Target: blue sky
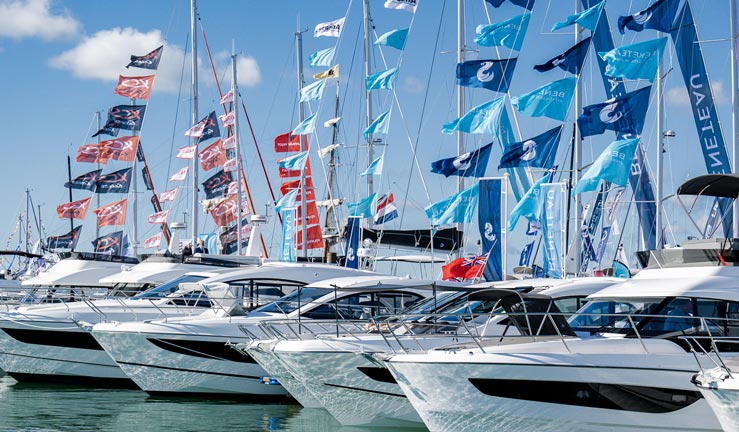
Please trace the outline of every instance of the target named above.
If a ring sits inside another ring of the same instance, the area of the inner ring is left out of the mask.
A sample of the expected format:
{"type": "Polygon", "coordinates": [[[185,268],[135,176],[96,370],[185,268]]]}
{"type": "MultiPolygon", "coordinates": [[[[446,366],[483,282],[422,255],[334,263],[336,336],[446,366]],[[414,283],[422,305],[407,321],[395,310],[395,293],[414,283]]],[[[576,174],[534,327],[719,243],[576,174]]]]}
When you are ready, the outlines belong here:
{"type": "MultiPolygon", "coordinates": [[[[166,179],[185,163],[173,157],[177,148],[188,145],[183,133],[189,126],[189,66],[185,67],[180,96],[180,76],[189,28],[189,0],[105,2],[57,0],[0,0],[0,57],[4,63],[0,88],[5,150],[0,178],[4,186],[6,208],[0,215],[0,232],[12,237],[18,214],[25,209],[24,189],[29,188],[42,213],[47,235],[67,232],[69,223],[56,217],[54,207],[67,200],[65,159],[84,143],[92,143],[94,113],[127,101],[112,93],[119,73],[146,74],[145,70],[124,70],[129,54],[143,54],[167,41],[141,137],[159,192],[171,188],[166,179]]],[[[271,139],[296,125],[295,28],[304,29],[304,56],[339,43],[335,61],[341,65],[342,142],[339,195],[352,202],[365,196],[365,187],[357,177],[367,163],[365,148],[359,148],[364,121],[362,87],[361,0],[288,0],[277,2],[224,0],[200,2],[200,13],[220,78],[231,76],[228,65],[232,39],[239,54],[240,88],[275,191],[279,184],[271,139]],[[313,38],[312,30],[315,25],[348,15],[342,38],[313,38]]],[[[456,39],[456,0],[422,0],[415,16],[407,12],[383,9],[383,0],[369,1],[377,33],[413,25],[402,59],[396,92],[401,107],[395,106],[386,145],[385,174],[376,180],[378,192],[393,191],[400,205],[409,191],[402,228],[428,227],[421,208],[454,192],[455,181],[428,172],[431,161],[456,154],[456,137],[441,134],[441,125],[456,117],[454,74],[456,39]],[[425,188],[413,163],[410,148],[416,141],[425,188]]],[[[509,94],[518,95],[567,75],[560,70],[540,74],[531,69],[568,48],[574,42],[573,27],[551,34],[551,25],[572,13],[572,0],[537,0],[509,94]]],[[[684,179],[705,172],[682,79],[670,41],[665,53],[666,85],[666,128],[676,131],[677,137],[667,144],[665,190],[671,194],[684,179]]],[[[693,1],[700,39],[722,41],[703,44],[726,139],[730,138],[730,70],[728,0],[693,1]]],[[[258,213],[270,199],[251,139],[242,116],[241,137],[248,180],[258,213]]],[[[475,25],[488,23],[483,0],[467,1],[467,42],[471,59],[507,57],[512,51],[478,47],[473,42],[475,25]]],[[[652,2],[645,0],[608,0],[606,7],[617,46],[656,37],[655,31],[618,35],[615,26],[617,16],[637,12],[652,2]]],[[[200,37],[200,116],[217,107],[217,93],[200,37]]],[[[583,76],[585,105],[604,101],[603,85],[591,50],[583,76]]],[[[668,219],[673,226],[677,243],[695,233],[672,201],[667,201],[668,219]]],[[[524,138],[534,136],[557,125],[556,121],[517,115],[524,138]]],[[[649,111],[642,140],[653,168],[656,142],[654,105],[649,111]]],[[[588,164],[612,141],[612,134],[585,140],[584,159],[588,164]]],[[[318,111],[320,123],[333,116],[334,85],[328,86],[322,105],[314,102],[310,112],[318,111]]],[[[157,231],[144,220],[150,212],[149,195],[140,195],[140,241],[157,231]]],[[[499,9],[487,8],[493,22],[501,21],[525,11],[507,3],[499,9]]],[[[491,99],[498,94],[479,89],[466,90],[468,108],[491,99]]],[[[88,213],[79,248],[87,250],[95,234],[93,212],[88,213]]],[[[375,116],[392,106],[389,91],[375,91],[375,116]]],[[[317,155],[312,153],[318,197],[325,195],[325,184],[317,155]]],[[[521,250],[525,225],[521,223],[511,237],[511,255],[521,250]]],[[[330,133],[319,126],[318,137],[311,137],[311,150],[330,144],[330,133]]],[[[181,219],[188,203],[182,189],[169,220],[181,219]]],[[[632,211],[623,240],[636,244],[636,227],[632,211]]],[[[389,48],[382,51],[390,68],[399,64],[399,52],[389,48]]],[[[467,149],[489,143],[490,136],[468,136],[467,149]]],[[[496,168],[501,152],[495,145],[487,175],[498,175],[496,168]]],[[[92,164],[72,163],[73,177],[96,168],[92,164]]],[[[278,238],[269,227],[264,236],[276,254],[278,238]]],[[[209,216],[201,215],[201,233],[214,230],[209,216]]],[[[373,50],[374,71],[382,70],[380,50],[373,50]]],[[[575,113],[571,107],[563,136],[569,136],[575,113]]],[[[566,143],[563,139],[557,161],[563,166],[566,143]]],[[[121,162],[111,162],[104,173],[125,167],[121,162]]],[[[306,83],[312,82],[311,74],[321,70],[306,68],[306,83]]],[[[102,196],[103,203],[120,199],[119,195],[102,196]]],[[[75,200],[90,194],[75,190],[75,200]]],[[[631,90],[644,83],[628,83],[631,90]]],[[[17,233],[8,246],[15,247],[17,233]]],[[[101,233],[115,231],[106,226],[101,233]]]]}

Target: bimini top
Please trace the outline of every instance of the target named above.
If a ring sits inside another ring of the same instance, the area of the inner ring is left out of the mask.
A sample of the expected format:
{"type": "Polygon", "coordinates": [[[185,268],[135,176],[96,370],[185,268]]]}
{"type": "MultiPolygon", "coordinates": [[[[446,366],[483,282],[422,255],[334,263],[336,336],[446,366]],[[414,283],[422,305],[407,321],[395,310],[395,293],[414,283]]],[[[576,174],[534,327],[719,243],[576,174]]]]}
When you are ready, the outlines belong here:
{"type": "Polygon", "coordinates": [[[733,174],[708,174],[689,179],[680,186],[677,191],[677,195],[692,195],[709,196],[736,199],[739,197],[739,175],[733,174]]]}

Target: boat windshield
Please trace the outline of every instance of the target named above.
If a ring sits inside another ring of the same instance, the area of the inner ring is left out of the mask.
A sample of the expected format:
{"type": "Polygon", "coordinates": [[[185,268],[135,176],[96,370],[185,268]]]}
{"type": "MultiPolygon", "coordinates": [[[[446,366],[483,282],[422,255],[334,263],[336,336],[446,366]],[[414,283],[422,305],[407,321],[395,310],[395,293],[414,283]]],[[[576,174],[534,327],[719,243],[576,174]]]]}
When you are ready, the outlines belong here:
{"type": "Polygon", "coordinates": [[[134,299],[154,299],[163,298],[172,293],[178,290],[180,283],[186,283],[197,282],[206,278],[202,276],[192,275],[184,275],[164,283],[156,287],[147,290],[132,297],[134,299]]]}
{"type": "Polygon", "coordinates": [[[451,301],[460,296],[466,296],[466,293],[462,292],[441,292],[436,297],[432,296],[419,301],[420,302],[415,303],[405,311],[403,312],[405,315],[418,314],[425,314],[434,313],[439,308],[443,307],[451,301]]]}
{"type": "Polygon", "coordinates": [[[664,301],[664,298],[620,298],[616,299],[600,299],[591,301],[586,304],[574,315],[568,321],[574,331],[593,332],[627,333],[632,330],[632,325],[627,315],[631,317],[636,326],[644,318],[644,314],[651,314],[659,304],[664,301]]]}
{"type": "Polygon", "coordinates": [[[286,296],[285,296],[274,302],[256,309],[255,312],[281,313],[288,314],[299,308],[300,306],[320,298],[333,291],[331,289],[321,288],[300,288],[295,291],[286,296]]]}

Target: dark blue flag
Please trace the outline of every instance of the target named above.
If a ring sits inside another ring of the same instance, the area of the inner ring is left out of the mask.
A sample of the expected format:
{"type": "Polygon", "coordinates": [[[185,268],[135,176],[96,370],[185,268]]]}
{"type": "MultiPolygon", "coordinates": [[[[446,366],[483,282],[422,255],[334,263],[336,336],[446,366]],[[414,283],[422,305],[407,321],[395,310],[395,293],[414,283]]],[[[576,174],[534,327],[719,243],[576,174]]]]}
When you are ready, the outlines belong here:
{"type": "Polygon", "coordinates": [[[100,176],[96,183],[96,187],[95,192],[99,194],[108,193],[128,193],[129,189],[132,172],[132,168],[127,168],[114,172],[100,176]]]}
{"type": "Polygon", "coordinates": [[[152,190],[153,186],[150,182],[150,177],[148,174],[148,170],[146,166],[142,169],[142,175],[144,184],[146,188],[146,190],[152,190]]]}
{"type": "Polygon", "coordinates": [[[73,189],[77,189],[93,191],[95,190],[97,180],[99,179],[102,169],[98,169],[81,175],[71,180],[71,182],[65,182],[64,187],[73,189]]]}
{"type": "Polygon", "coordinates": [[[431,172],[435,173],[442,174],[446,177],[452,176],[471,177],[483,177],[487,167],[493,142],[478,149],[456,157],[444,159],[432,162],[431,167],[431,172]]]}
{"type": "MultiPolygon", "coordinates": [[[[229,227],[219,235],[219,239],[222,246],[221,254],[230,254],[237,252],[238,236],[237,229],[238,231],[238,225],[234,225],[229,227]]],[[[249,236],[242,235],[242,248],[248,246],[249,236]]],[[[242,220],[242,232],[244,226],[248,225],[249,222],[246,220],[242,220]]]]}
{"type": "MultiPolygon", "coordinates": [[[[535,0],[509,0],[513,4],[525,8],[532,11],[535,0]]],[[[484,0],[488,3],[497,8],[501,6],[506,0],[484,0]]]]}
{"type": "Polygon", "coordinates": [[[92,137],[96,137],[100,135],[109,135],[107,136],[117,137],[119,132],[119,128],[115,127],[116,126],[112,123],[106,123],[103,127],[94,134],[93,133],[92,137]]]}
{"type": "Polygon", "coordinates": [[[108,119],[104,129],[109,128],[113,128],[137,131],[141,129],[142,124],[146,108],[146,105],[119,105],[111,108],[108,112],[108,119]]]}
{"type": "Polygon", "coordinates": [[[548,71],[558,67],[566,71],[576,75],[579,75],[588,52],[588,51],[592,37],[589,37],[579,42],[567,50],[543,64],[534,66],[534,69],[540,72],[548,71]]]}
{"type": "Polygon", "coordinates": [[[141,162],[145,161],[144,160],[144,157],[143,148],[140,141],[139,142],[139,146],[138,144],[136,156],[138,161],[141,162]]]}
{"type": "Polygon", "coordinates": [[[519,266],[528,266],[531,258],[535,242],[536,241],[532,241],[524,246],[521,253],[519,260],[519,266]]]}
{"type": "Polygon", "coordinates": [[[516,58],[502,60],[472,60],[457,64],[456,72],[457,84],[461,86],[484,88],[503,93],[507,92],[517,60],[516,58]]]}
{"type": "Polygon", "coordinates": [[[547,169],[551,169],[553,165],[558,147],[560,136],[563,126],[558,126],[530,139],[520,142],[506,144],[498,168],[531,167],[542,167],[547,169]]]}
{"type": "Polygon", "coordinates": [[[216,137],[221,137],[217,118],[215,111],[212,111],[208,116],[201,120],[203,123],[203,127],[202,134],[198,142],[203,142],[209,139],[216,137]]]}
{"type": "Polygon", "coordinates": [[[676,16],[679,0],[657,0],[654,4],[639,12],[632,15],[619,17],[618,22],[618,29],[621,34],[625,33],[624,29],[627,28],[631,30],[639,32],[645,29],[653,29],[667,33],[671,32],[672,28],[672,24],[676,16]]]}
{"type": "Polygon", "coordinates": [[[65,234],[58,236],[51,236],[47,238],[47,244],[49,249],[74,249],[76,246],[82,226],[82,225],[76,227],[69,232],[65,234]]]}
{"type": "Polygon", "coordinates": [[[357,253],[359,246],[359,242],[362,219],[361,217],[349,217],[347,221],[346,234],[346,250],[345,267],[357,269],[360,261],[357,253]]]}
{"type": "Polygon", "coordinates": [[[219,170],[218,172],[206,180],[202,183],[206,195],[206,199],[210,199],[222,196],[224,196],[228,190],[229,185],[233,178],[230,172],[224,172],[223,170],[219,170]]]}
{"type": "Polygon", "coordinates": [[[599,104],[590,105],[583,108],[583,113],[578,117],[577,122],[582,137],[601,134],[608,130],[612,130],[624,134],[640,135],[643,127],[645,115],[648,108],[651,85],[609,100],[599,104]]]}
{"type": "Polygon", "coordinates": [[[155,70],[157,71],[163,49],[163,45],[145,55],[141,56],[130,55],[130,63],[125,67],[128,68],[132,66],[134,67],[155,70]]]}
{"type": "Polygon", "coordinates": [[[95,253],[99,253],[108,254],[116,256],[120,256],[122,251],[123,239],[123,231],[119,231],[100,237],[92,241],[93,249],[95,253]]]}
{"type": "Polygon", "coordinates": [[[501,203],[502,191],[502,178],[487,178],[479,181],[479,190],[478,225],[481,238],[482,254],[488,256],[483,274],[486,281],[496,281],[505,280],[502,255],[503,251],[501,240],[502,240],[502,207],[501,203]]]}

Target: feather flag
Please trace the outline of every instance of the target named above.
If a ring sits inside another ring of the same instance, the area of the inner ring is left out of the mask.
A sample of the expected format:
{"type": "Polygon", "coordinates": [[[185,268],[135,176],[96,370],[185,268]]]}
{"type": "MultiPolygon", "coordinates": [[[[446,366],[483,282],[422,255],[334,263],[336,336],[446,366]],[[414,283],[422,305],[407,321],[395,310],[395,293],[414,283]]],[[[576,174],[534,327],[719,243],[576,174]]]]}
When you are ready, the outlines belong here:
{"type": "Polygon", "coordinates": [[[617,186],[625,186],[628,181],[631,166],[637,146],[639,142],[639,138],[631,138],[633,139],[617,140],[610,144],[593,163],[583,175],[574,188],[572,192],[573,195],[579,194],[585,192],[597,190],[600,180],[608,181],[617,186]]]}
{"type": "Polygon", "coordinates": [[[372,204],[374,202],[376,194],[374,193],[369,196],[357,202],[351,203],[347,203],[347,207],[349,211],[349,216],[366,218],[371,217],[373,213],[373,209],[372,204]]]}
{"type": "Polygon", "coordinates": [[[654,4],[641,11],[631,15],[618,17],[618,28],[621,35],[625,34],[624,28],[639,32],[645,29],[654,29],[662,32],[669,33],[672,31],[672,25],[676,16],[678,7],[680,3],[679,0],[657,0],[654,4]]]}
{"type": "Polygon", "coordinates": [[[314,37],[319,37],[323,36],[332,37],[339,37],[344,25],[345,18],[341,18],[336,20],[328,22],[320,23],[315,26],[314,33],[314,37]]]}
{"type": "Polygon", "coordinates": [[[168,190],[160,193],[159,198],[160,203],[163,203],[168,201],[170,202],[174,202],[177,196],[179,188],[175,188],[175,189],[168,190]]]}
{"type": "Polygon", "coordinates": [[[130,62],[125,68],[134,67],[155,70],[157,70],[159,63],[161,59],[161,55],[163,50],[163,45],[145,55],[141,56],[130,55],[130,62]]]}
{"type": "Polygon", "coordinates": [[[484,177],[490,156],[493,142],[492,142],[480,148],[453,158],[445,158],[431,163],[431,173],[443,174],[446,177],[452,176],[469,177],[484,177]]]}
{"type": "Polygon", "coordinates": [[[317,80],[323,80],[333,78],[338,78],[339,76],[339,67],[338,63],[327,70],[317,73],[313,75],[313,78],[317,80]]]}
{"type": "Polygon", "coordinates": [[[187,175],[189,168],[190,167],[184,167],[171,176],[169,180],[170,182],[179,181],[184,181],[187,175]]]}
{"type": "Polygon", "coordinates": [[[301,171],[305,169],[308,158],[308,151],[304,151],[295,155],[279,160],[278,163],[279,168],[290,170],[296,170],[301,171]]]}
{"type": "Polygon", "coordinates": [[[435,202],[425,208],[426,215],[430,221],[432,226],[436,226],[455,223],[468,223],[472,221],[476,210],[479,194],[479,182],[458,193],[455,194],[443,200],[435,202]]]}
{"type": "Polygon", "coordinates": [[[153,87],[153,83],[155,75],[129,77],[121,75],[120,74],[118,83],[114,91],[115,94],[132,99],[137,99],[148,100],[153,87]]]}
{"type": "Polygon", "coordinates": [[[592,37],[588,37],[579,42],[567,50],[543,64],[534,66],[534,69],[540,72],[545,72],[553,69],[556,67],[576,75],[579,75],[587,55],[592,37]]]}
{"type": "Polygon", "coordinates": [[[614,49],[608,52],[598,52],[599,55],[607,64],[605,75],[613,77],[619,77],[631,80],[646,79],[653,82],[658,69],[659,62],[661,58],[667,41],[667,37],[662,37],[657,39],[649,40],[622,46],[614,49]]]}
{"type": "Polygon", "coordinates": [[[304,120],[293,129],[292,134],[295,135],[307,135],[315,132],[315,120],[317,114],[313,114],[304,120]]]}
{"type": "Polygon", "coordinates": [[[194,146],[190,146],[179,148],[177,153],[176,158],[185,159],[193,159],[195,155],[198,146],[196,145],[192,145],[194,146]]]}
{"type": "Polygon", "coordinates": [[[409,30],[409,28],[405,28],[401,29],[395,29],[381,35],[377,39],[373,44],[380,46],[388,46],[399,50],[403,50],[404,48],[409,30]]]}
{"type": "Polygon", "coordinates": [[[309,64],[312,67],[331,67],[332,63],[335,52],[335,47],[334,47],[316,52],[308,56],[309,64]]]}
{"type": "Polygon", "coordinates": [[[385,0],[384,7],[388,9],[402,10],[414,13],[416,11],[418,0],[385,0]]]}
{"type": "Polygon", "coordinates": [[[576,23],[590,30],[594,30],[598,22],[601,13],[605,4],[605,0],[604,0],[592,7],[577,14],[568,16],[565,20],[557,23],[552,27],[551,31],[555,31],[562,28],[572,25],[576,23]]]}
{"type": "Polygon", "coordinates": [[[511,18],[502,22],[486,25],[479,25],[476,29],[476,33],[475,42],[481,46],[489,47],[498,46],[505,46],[511,49],[519,51],[523,43],[526,33],[531,14],[526,12],[525,14],[511,18]]]}
{"type": "Polygon", "coordinates": [[[389,127],[389,117],[390,111],[386,111],[378,116],[369,126],[364,132],[364,138],[367,139],[370,134],[378,133],[387,134],[389,127]]]}
{"type": "Polygon", "coordinates": [[[534,117],[538,117],[542,116],[561,121],[565,120],[569,107],[577,82],[577,77],[570,77],[552,82],[523,95],[513,97],[511,100],[512,105],[521,113],[534,117]]]}
{"type": "Polygon", "coordinates": [[[395,82],[397,78],[398,68],[393,68],[388,70],[379,72],[369,76],[366,79],[366,86],[367,90],[380,89],[389,89],[391,90],[395,88],[395,82]]]}
{"type": "Polygon", "coordinates": [[[321,99],[322,94],[326,81],[321,80],[313,83],[300,89],[299,102],[307,102],[321,99]]]}
{"type": "Polygon", "coordinates": [[[382,173],[384,162],[384,154],[372,161],[364,172],[360,173],[360,176],[366,176],[381,175],[382,173]]]}
{"type": "Polygon", "coordinates": [[[91,197],[84,199],[62,204],[57,207],[57,214],[60,219],[75,219],[84,220],[89,206],[91,202],[91,197]]]}
{"type": "Polygon", "coordinates": [[[503,96],[474,107],[463,116],[453,121],[443,125],[442,132],[446,134],[451,134],[458,130],[463,132],[481,134],[496,134],[502,120],[502,117],[505,113],[505,100],[503,96]]]}
{"type": "Polygon", "coordinates": [[[398,217],[398,212],[397,208],[394,204],[394,197],[393,193],[386,195],[382,195],[377,198],[377,202],[374,220],[374,224],[378,225],[392,221],[398,217]]]}
{"type": "Polygon", "coordinates": [[[93,210],[97,217],[97,224],[98,228],[109,225],[124,225],[127,207],[127,199],[122,200],[113,202],[93,210]]]}
{"type": "Polygon", "coordinates": [[[148,217],[148,223],[153,224],[159,224],[166,223],[171,209],[167,209],[167,210],[150,214],[148,217]]]}

